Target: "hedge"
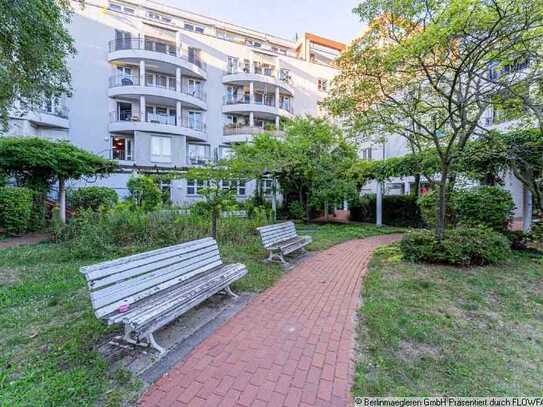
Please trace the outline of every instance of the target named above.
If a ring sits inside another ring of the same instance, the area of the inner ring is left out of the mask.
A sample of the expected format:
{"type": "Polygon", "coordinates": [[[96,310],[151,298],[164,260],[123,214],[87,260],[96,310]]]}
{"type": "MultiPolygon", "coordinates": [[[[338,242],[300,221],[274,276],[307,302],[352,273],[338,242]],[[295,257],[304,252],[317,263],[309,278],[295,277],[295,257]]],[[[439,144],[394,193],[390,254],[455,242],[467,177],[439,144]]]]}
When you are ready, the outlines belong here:
{"type": "Polygon", "coordinates": [[[19,235],[27,232],[33,229],[33,213],[35,193],[31,189],[20,187],[0,187],[0,226],[10,235],[19,235]]]}
{"type": "MultiPolygon", "coordinates": [[[[409,227],[419,227],[423,225],[423,219],[417,203],[417,198],[413,195],[385,195],[383,198],[383,223],[390,226],[409,227]]],[[[360,222],[375,223],[376,219],[376,194],[368,194],[361,196],[356,200],[349,202],[350,216],[350,220],[360,222]]]]}
{"type": "Polygon", "coordinates": [[[112,208],[118,201],[118,194],[113,188],[94,186],[92,187],[84,187],[74,190],[69,190],[67,196],[68,206],[73,209],[76,210],[86,209],[97,210],[102,207],[105,208],[112,208]]]}

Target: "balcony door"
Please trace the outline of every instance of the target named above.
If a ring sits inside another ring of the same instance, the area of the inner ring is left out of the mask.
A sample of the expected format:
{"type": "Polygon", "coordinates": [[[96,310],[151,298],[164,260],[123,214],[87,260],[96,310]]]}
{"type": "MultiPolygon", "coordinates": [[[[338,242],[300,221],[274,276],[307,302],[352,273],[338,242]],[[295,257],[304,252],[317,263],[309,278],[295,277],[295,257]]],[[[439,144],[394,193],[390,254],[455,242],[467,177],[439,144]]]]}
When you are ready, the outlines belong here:
{"type": "Polygon", "coordinates": [[[117,114],[118,120],[123,121],[128,121],[132,120],[132,104],[130,103],[122,102],[118,102],[117,105],[117,114]]]}
{"type": "Polygon", "coordinates": [[[129,32],[124,31],[120,30],[115,30],[115,49],[117,50],[130,49],[131,47],[131,33],[129,32]]]}
{"type": "Polygon", "coordinates": [[[200,80],[192,79],[188,79],[187,82],[187,92],[189,95],[196,96],[200,96],[201,92],[201,82],[200,80]]]}

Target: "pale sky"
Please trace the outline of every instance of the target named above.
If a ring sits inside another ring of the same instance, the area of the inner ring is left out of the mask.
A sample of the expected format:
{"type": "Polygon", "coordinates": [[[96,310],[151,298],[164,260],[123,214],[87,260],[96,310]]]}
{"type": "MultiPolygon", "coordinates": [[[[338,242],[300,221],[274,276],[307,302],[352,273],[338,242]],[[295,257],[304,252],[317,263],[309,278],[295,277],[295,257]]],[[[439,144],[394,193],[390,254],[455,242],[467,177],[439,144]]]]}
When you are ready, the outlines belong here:
{"type": "Polygon", "coordinates": [[[360,2],[353,0],[270,0],[266,1],[256,0],[154,0],[186,10],[271,34],[293,40],[296,33],[310,32],[343,42],[348,42],[360,32],[362,27],[358,17],[352,13],[352,9],[360,2]]]}

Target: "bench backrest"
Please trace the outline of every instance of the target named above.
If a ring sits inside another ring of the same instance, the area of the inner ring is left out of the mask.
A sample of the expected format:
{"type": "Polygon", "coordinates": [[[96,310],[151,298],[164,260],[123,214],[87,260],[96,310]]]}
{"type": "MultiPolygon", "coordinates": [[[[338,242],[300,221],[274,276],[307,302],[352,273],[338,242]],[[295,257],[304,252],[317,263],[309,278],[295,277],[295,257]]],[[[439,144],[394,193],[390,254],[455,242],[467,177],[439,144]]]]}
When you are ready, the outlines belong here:
{"type": "Polygon", "coordinates": [[[270,247],[280,242],[291,239],[295,238],[298,236],[293,222],[286,222],[278,224],[270,225],[257,228],[261,236],[262,242],[265,248],[270,247]]]}
{"type": "Polygon", "coordinates": [[[246,210],[238,210],[236,211],[225,211],[221,212],[221,216],[224,218],[230,218],[234,217],[239,218],[247,218],[248,215],[246,210]]]}
{"type": "Polygon", "coordinates": [[[121,305],[134,303],[161,291],[183,282],[199,274],[204,273],[223,264],[222,263],[217,244],[213,238],[205,238],[172,246],[90,266],[82,267],[80,271],[85,275],[89,287],[91,300],[96,316],[101,318],[119,309],[121,305]]]}

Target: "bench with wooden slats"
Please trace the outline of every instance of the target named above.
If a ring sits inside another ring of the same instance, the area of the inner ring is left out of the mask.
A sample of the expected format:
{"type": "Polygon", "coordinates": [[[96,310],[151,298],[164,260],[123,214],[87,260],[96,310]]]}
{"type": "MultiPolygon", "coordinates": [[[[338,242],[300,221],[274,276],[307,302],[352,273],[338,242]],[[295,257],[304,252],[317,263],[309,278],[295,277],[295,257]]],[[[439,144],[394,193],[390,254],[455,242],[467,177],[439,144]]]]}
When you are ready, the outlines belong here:
{"type": "Polygon", "coordinates": [[[278,258],[282,264],[288,264],[284,257],[285,256],[299,250],[304,250],[305,246],[312,242],[312,238],[309,236],[298,236],[293,222],[287,222],[283,223],[265,226],[257,228],[260,234],[263,245],[269,252],[268,261],[273,261],[274,258],[278,258]]]}
{"type": "Polygon", "coordinates": [[[123,339],[130,343],[146,346],[152,346],[162,354],[165,350],[158,345],[153,336],[154,332],[218,292],[223,290],[236,298],[229,286],[248,272],[244,264],[223,265],[216,241],[211,238],[206,238],[81,268],[87,280],[92,304],[96,316],[110,324],[124,324],[125,330],[123,339]]]}

